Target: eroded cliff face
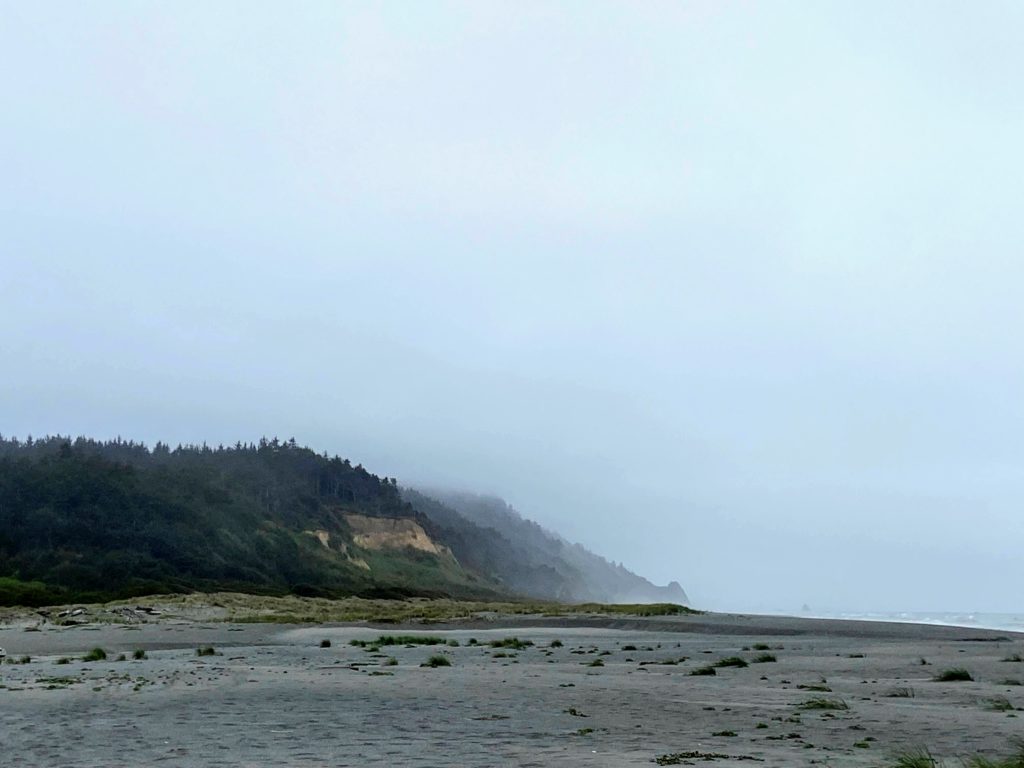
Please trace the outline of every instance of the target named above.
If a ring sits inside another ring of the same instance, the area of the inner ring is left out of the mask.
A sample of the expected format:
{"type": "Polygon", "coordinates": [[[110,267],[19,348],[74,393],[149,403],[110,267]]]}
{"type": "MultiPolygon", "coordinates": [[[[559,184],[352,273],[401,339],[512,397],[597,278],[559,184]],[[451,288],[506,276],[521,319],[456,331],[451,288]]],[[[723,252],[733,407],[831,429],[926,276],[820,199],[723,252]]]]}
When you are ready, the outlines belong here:
{"type": "Polygon", "coordinates": [[[398,550],[410,548],[436,555],[450,554],[447,547],[435,543],[417,522],[408,518],[384,518],[372,517],[356,514],[345,514],[345,520],[352,532],[352,541],[355,546],[369,550],[398,550]]]}

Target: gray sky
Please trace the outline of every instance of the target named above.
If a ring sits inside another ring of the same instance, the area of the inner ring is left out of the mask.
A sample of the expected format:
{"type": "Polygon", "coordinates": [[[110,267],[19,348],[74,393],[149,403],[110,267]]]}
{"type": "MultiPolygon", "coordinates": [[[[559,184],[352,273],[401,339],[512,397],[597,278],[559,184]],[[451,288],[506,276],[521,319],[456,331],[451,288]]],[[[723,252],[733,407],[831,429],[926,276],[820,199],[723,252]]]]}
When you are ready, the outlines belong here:
{"type": "Polygon", "coordinates": [[[276,434],[350,457],[382,475],[500,494],[527,515],[658,581],[678,578],[701,606],[722,609],[1020,610],[1024,568],[1024,355],[1021,350],[1024,220],[1023,4],[1013,2],[793,3],[672,2],[246,3],[0,3],[0,432],[22,436],[52,432],[216,443],[276,434]]]}

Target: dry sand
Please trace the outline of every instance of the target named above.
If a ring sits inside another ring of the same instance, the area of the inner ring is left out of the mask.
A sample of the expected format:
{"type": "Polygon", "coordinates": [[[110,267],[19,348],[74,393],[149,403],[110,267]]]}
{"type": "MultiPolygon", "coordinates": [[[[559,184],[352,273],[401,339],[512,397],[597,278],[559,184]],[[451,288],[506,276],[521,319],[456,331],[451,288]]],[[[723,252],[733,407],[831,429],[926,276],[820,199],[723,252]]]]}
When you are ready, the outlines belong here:
{"type": "Polygon", "coordinates": [[[885,766],[899,750],[923,745],[948,760],[970,754],[1006,755],[1013,737],[1024,737],[1024,713],[989,708],[1000,696],[1024,708],[1024,688],[1004,682],[1024,679],[1024,664],[1002,661],[1024,650],[1024,635],[933,626],[716,615],[643,619],[521,617],[416,629],[460,642],[460,647],[384,647],[380,656],[348,642],[402,631],[399,627],[238,625],[165,620],[136,627],[111,625],[25,630],[23,626],[0,627],[0,644],[12,658],[31,655],[31,664],[0,666],[0,763],[4,766],[649,766],[660,755],[694,752],[717,756],[711,764],[783,766],[885,766]],[[763,652],[778,660],[719,670],[715,676],[691,676],[694,669],[734,655],[751,662],[763,652]],[[467,645],[471,637],[482,643],[514,635],[535,645],[519,651],[467,645]],[[969,669],[975,682],[933,683],[935,673],[954,666],[969,669]],[[846,710],[804,710],[799,706],[815,696],[844,701],[846,710]],[[77,659],[94,646],[106,649],[109,660],[87,664],[77,659]],[[425,668],[419,664],[438,651],[450,658],[451,667],[425,668]],[[116,654],[147,650],[146,660],[115,662],[116,654]],[[209,643],[217,656],[197,657],[195,648],[209,643]],[[392,655],[398,665],[382,665],[392,655]]]}

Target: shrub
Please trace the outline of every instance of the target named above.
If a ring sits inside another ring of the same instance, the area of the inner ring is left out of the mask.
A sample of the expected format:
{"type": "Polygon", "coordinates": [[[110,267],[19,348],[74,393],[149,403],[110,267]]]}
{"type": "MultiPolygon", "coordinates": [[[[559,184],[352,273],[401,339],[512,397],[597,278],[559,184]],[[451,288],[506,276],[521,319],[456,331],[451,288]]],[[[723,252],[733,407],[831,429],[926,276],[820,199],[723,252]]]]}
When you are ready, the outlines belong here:
{"type": "Polygon", "coordinates": [[[88,652],[82,659],[85,662],[90,662],[103,661],[107,659],[107,655],[104,649],[97,647],[88,652]]]}
{"type": "Polygon", "coordinates": [[[555,640],[552,640],[549,647],[554,648],[559,648],[563,647],[563,645],[562,641],[558,639],[553,639],[555,640]]]}
{"type": "Polygon", "coordinates": [[[217,654],[213,646],[204,646],[196,649],[196,655],[200,657],[213,656],[217,654]]]}
{"type": "Polygon", "coordinates": [[[713,676],[717,675],[716,669],[712,666],[704,666],[690,671],[690,676],[713,676]]]}
{"type": "Polygon", "coordinates": [[[762,653],[755,657],[752,661],[752,663],[770,663],[777,662],[777,659],[775,655],[770,653],[762,653]]]}
{"type": "Polygon", "coordinates": [[[743,659],[739,657],[727,657],[714,663],[714,666],[720,668],[729,667],[744,668],[748,666],[748,663],[743,659]]]}
{"type": "Polygon", "coordinates": [[[521,640],[516,637],[509,637],[499,640],[494,640],[490,642],[490,647],[495,648],[511,648],[515,650],[521,650],[534,645],[532,641],[528,640],[521,640]]]}
{"type": "Polygon", "coordinates": [[[843,699],[832,699],[821,697],[816,697],[807,700],[799,705],[799,709],[812,710],[829,710],[842,711],[850,709],[848,705],[843,699]]]}
{"type": "Polygon", "coordinates": [[[331,648],[332,644],[331,640],[327,639],[324,639],[320,641],[320,648],[331,648]]]}
{"type": "Polygon", "coordinates": [[[973,677],[966,669],[960,668],[953,668],[942,671],[932,679],[937,682],[950,682],[973,681],[973,677]]]}
{"type": "Polygon", "coordinates": [[[366,648],[371,647],[401,645],[445,645],[447,641],[443,637],[431,636],[407,635],[383,635],[372,641],[360,640],[356,639],[350,640],[350,645],[366,648]]]}
{"type": "Polygon", "coordinates": [[[444,655],[437,654],[431,656],[428,660],[420,665],[422,667],[428,667],[432,668],[443,667],[447,667],[451,666],[450,660],[444,655]]]}
{"type": "Polygon", "coordinates": [[[144,660],[147,658],[146,651],[142,649],[136,649],[133,653],[133,660],[144,660]]]}

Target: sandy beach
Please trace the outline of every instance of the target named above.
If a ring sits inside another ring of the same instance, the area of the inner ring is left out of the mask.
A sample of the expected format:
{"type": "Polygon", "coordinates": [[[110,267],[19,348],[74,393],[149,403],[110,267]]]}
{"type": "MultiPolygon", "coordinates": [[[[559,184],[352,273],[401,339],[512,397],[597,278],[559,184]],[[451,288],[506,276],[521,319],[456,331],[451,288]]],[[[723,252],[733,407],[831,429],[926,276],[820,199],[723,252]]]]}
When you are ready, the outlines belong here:
{"type": "Polygon", "coordinates": [[[0,627],[0,643],[12,661],[28,655],[30,663],[0,666],[0,751],[5,766],[551,766],[643,766],[661,764],[885,766],[899,751],[923,746],[945,761],[976,754],[1006,755],[1014,737],[1023,737],[1024,664],[1005,660],[1024,653],[1024,635],[940,626],[706,614],[679,617],[516,617],[414,626],[230,624],[164,618],[139,625],[88,624],[27,631],[25,622],[0,627]],[[372,645],[375,637],[399,634],[437,635],[445,645],[372,645]],[[955,668],[968,669],[972,681],[935,682],[940,672],[955,668]],[[106,661],[83,662],[82,656],[92,648],[104,648],[106,661]],[[451,666],[420,666],[436,653],[445,656],[451,666]],[[198,656],[197,647],[213,647],[215,655],[198,656]],[[514,636],[521,645],[491,646],[514,636]],[[708,666],[715,674],[692,674],[708,666]]]}

